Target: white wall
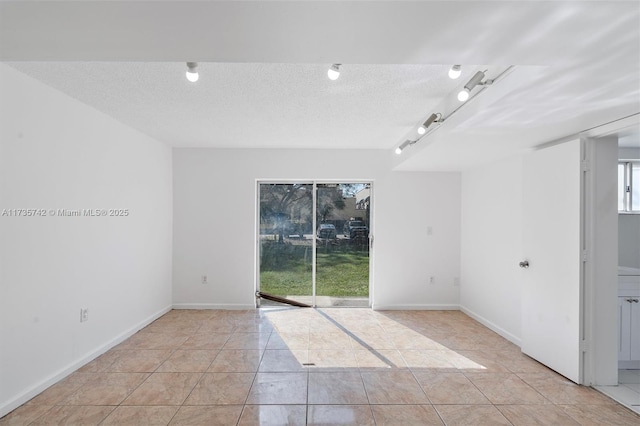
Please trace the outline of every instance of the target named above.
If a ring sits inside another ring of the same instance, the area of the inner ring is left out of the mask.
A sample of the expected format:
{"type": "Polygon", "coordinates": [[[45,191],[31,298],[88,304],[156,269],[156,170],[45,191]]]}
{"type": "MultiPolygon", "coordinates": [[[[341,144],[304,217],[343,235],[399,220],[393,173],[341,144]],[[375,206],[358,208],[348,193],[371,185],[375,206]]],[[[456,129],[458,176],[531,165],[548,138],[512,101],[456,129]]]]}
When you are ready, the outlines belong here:
{"type": "Polygon", "coordinates": [[[627,160],[634,159],[640,159],[640,148],[624,147],[619,147],[618,150],[618,158],[627,160]]]}
{"type": "Polygon", "coordinates": [[[629,267],[640,268],[640,214],[618,214],[618,231],[619,239],[618,241],[619,265],[629,267]]]}
{"type": "Polygon", "coordinates": [[[459,301],[460,253],[460,173],[408,173],[389,173],[380,179],[375,188],[376,201],[375,278],[375,294],[374,307],[381,309],[385,307],[419,308],[425,305],[434,308],[458,308],[459,301]],[[434,284],[429,283],[429,276],[434,276],[434,284]]]}
{"type": "Polygon", "coordinates": [[[0,63],[0,212],[4,209],[45,209],[48,217],[0,217],[0,417],[171,307],[171,245],[172,199],[171,150],[166,146],[123,125],[87,106],[0,63]],[[51,217],[48,209],[129,209],[128,217],[51,217]],[[89,322],[79,323],[80,308],[89,308],[89,322]]]}
{"type": "Polygon", "coordinates": [[[459,274],[459,252],[460,176],[456,173],[406,173],[389,171],[391,151],[381,151],[173,149],[174,202],[173,299],[177,307],[205,307],[248,308],[254,306],[255,264],[256,179],[373,180],[373,218],[374,250],[373,254],[374,308],[447,307],[455,308],[458,304],[458,290],[453,281],[459,274]],[[208,285],[200,284],[201,275],[208,275],[208,285]],[[428,276],[436,276],[435,284],[428,284],[428,276]],[[427,236],[427,226],[432,226],[432,236],[427,236]]]}
{"type": "Polygon", "coordinates": [[[461,255],[461,282],[460,299],[461,309],[510,340],[519,345],[521,333],[521,270],[518,266],[522,253],[522,178],[523,168],[522,157],[518,156],[465,171],[462,175],[462,209],[461,230],[462,234],[461,255]]]}

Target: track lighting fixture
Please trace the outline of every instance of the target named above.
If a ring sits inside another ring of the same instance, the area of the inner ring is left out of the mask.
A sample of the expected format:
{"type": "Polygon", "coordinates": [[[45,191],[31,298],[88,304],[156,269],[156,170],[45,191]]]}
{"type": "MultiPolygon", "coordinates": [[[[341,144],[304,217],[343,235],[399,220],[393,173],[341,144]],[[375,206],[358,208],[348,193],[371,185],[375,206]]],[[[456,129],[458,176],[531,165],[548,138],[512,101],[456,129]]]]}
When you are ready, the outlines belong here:
{"type": "MultiPolygon", "coordinates": [[[[417,129],[418,137],[414,140],[407,139],[395,149],[395,153],[399,155],[409,146],[413,145],[437,131],[442,127],[439,125],[445,121],[442,113],[432,113],[417,129]],[[435,122],[439,124],[428,131],[428,130],[435,122]]],[[[483,71],[477,71],[474,75],[465,85],[463,90],[458,94],[458,98],[462,103],[469,99],[471,91],[477,86],[487,86],[492,85],[511,73],[516,66],[510,65],[503,70],[492,79],[487,79],[483,81],[486,75],[487,70],[483,71]]],[[[446,108],[444,112],[446,113],[446,120],[448,120],[462,109],[467,104],[462,104],[452,108],[446,108]]],[[[461,71],[461,65],[454,65],[450,71],[461,71]]],[[[484,87],[474,94],[474,97],[479,95],[484,89],[484,87]]],[[[412,134],[407,137],[414,137],[412,134]]],[[[448,107],[449,102],[446,103],[448,107]]]]}
{"type": "Polygon", "coordinates": [[[488,85],[493,83],[493,80],[488,80],[482,83],[482,80],[485,76],[485,72],[479,70],[465,85],[463,90],[459,92],[458,97],[458,101],[464,102],[468,100],[471,91],[475,86],[480,85],[488,85]]]}
{"type": "Polygon", "coordinates": [[[395,153],[399,155],[400,155],[405,148],[416,143],[418,141],[405,140],[401,145],[396,148],[395,153]]]}
{"type": "Polygon", "coordinates": [[[186,77],[188,81],[195,83],[199,79],[199,75],[197,70],[197,66],[198,66],[197,62],[187,62],[187,66],[186,77]]]}
{"type": "Polygon", "coordinates": [[[332,64],[329,68],[327,74],[329,79],[333,81],[337,80],[339,78],[340,74],[340,68],[341,64],[332,64]]]}
{"type": "Polygon", "coordinates": [[[424,135],[429,127],[429,126],[435,122],[439,122],[441,118],[441,114],[439,113],[432,113],[427,119],[418,129],[417,131],[419,135],[424,135]]]}
{"type": "Polygon", "coordinates": [[[461,73],[461,65],[453,65],[448,72],[448,75],[450,79],[456,79],[460,77],[461,73]]]}

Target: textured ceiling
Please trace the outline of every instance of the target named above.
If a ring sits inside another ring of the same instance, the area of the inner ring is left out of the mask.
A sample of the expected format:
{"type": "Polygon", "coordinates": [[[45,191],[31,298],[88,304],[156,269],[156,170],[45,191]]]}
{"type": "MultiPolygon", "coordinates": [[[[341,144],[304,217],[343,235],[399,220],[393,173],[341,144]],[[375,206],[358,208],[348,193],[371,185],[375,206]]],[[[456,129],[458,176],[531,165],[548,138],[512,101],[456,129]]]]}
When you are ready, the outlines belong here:
{"type": "Polygon", "coordinates": [[[513,72],[469,102],[426,137],[392,161],[397,170],[461,170],[630,116],[637,124],[628,134],[637,135],[640,110],[640,1],[174,1],[71,1],[41,2],[0,0],[0,59],[23,72],[49,84],[135,128],[175,146],[392,149],[406,138],[415,138],[416,125],[432,112],[456,110],[455,94],[478,67],[468,64],[487,64],[492,75],[514,64],[513,72]],[[195,85],[188,84],[183,74],[186,60],[201,61],[201,80],[195,85]],[[341,78],[333,83],[326,78],[326,68],[333,62],[345,63],[341,78]],[[466,73],[457,81],[448,80],[446,70],[453,63],[462,63],[466,73]]]}
{"type": "Polygon", "coordinates": [[[199,82],[189,83],[185,78],[186,64],[177,63],[20,62],[9,65],[159,140],[176,147],[271,148],[356,148],[391,149],[403,133],[431,113],[432,109],[474,72],[476,68],[466,67],[460,79],[454,81],[447,77],[448,65],[344,65],[339,79],[333,82],[327,78],[328,64],[236,64],[199,63],[199,82]]]}

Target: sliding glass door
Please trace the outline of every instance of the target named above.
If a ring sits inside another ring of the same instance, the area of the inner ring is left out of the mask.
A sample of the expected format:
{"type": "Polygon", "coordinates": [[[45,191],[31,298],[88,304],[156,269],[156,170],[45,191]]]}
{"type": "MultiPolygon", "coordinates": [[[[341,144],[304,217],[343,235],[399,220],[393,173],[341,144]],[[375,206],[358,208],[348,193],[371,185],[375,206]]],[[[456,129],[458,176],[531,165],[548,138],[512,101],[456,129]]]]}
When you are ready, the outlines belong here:
{"type": "MultiPolygon", "coordinates": [[[[258,272],[258,291],[266,297],[273,296],[314,306],[369,306],[369,256],[371,220],[371,183],[325,183],[317,182],[281,183],[259,182],[258,187],[259,207],[258,272]]],[[[260,299],[259,305],[279,304],[281,303],[260,299]]]]}
{"type": "Polygon", "coordinates": [[[313,183],[259,183],[259,291],[278,297],[295,300],[312,305],[313,287],[313,183]]]}
{"type": "Polygon", "coordinates": [[[316,184],[316,215],[319,231],[316,242],[316,306],[369,306],[369,240],[370,218],[370,184],[358,183],[336,183],[316,184]],[[323,231],[328,228],[330,232],[323,231]]]}

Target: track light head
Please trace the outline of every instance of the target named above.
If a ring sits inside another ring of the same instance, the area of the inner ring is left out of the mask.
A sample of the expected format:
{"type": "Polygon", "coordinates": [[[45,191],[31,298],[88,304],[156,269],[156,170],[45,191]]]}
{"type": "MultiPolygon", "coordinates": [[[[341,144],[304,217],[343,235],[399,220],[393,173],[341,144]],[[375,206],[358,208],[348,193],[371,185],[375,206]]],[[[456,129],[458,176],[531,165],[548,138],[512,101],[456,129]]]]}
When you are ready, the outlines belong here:
{"type": "Polygon", "coordinates": [[[468,82],[464,87],[470,90],[471,90],[477,85],[481,83],[483,78],[485,77],[485,72],[481,71],[478,71],[468,82]]]}
{"type": "Polygon", "coordinates": [[[195,83],[199,79],[199,75],[197,70],[197,66],[198,66],[197,62],[187,62],[187,66],[186,77],[188,81],[195,83]]]}
{"type": "Polygon", "coordinates": [[[453,65],[448,72],[448,75],[450,79],[456,79],[460,77],[461,73],[461,65],[453,65]]]}
{"type": "Polygon", "coordinates": [[[339,78],[340,74],[340,68],[341,64],[332,64],[329,68],[327,72],[328,78],[333,81],[337,80],[339,78]]]}
{"type": "Polygon", "coordinates": [[[464,102],[468,99],[471,91],[476,85],[482,84],[482,80],[485,76],[485,72],[479,70],[465,85],[463,90],[458,94],[458,101],[464,102]]]}
{"type": "Polygon", "coordinates": [[[420,135],[424,135],[431,124],[438,121],[439,115],[440,114],[432,113],[422,125],[418,128],[418,132],[420,135]]]}
{"type": "Polygon", "coordinates": [[[459,92],[457,97],[460,102],[464,102],[468,100],[470,93],[470,91],[466,88],[463,89],[463,90],[459,92]]]}
{"type": "Polygon", "coordinates": [[[415,143],[415,141],[407,140],[405,140],[401,145],[396,148],[395,153],[398,155],[400,155],[405,148],[415,143]]]}

